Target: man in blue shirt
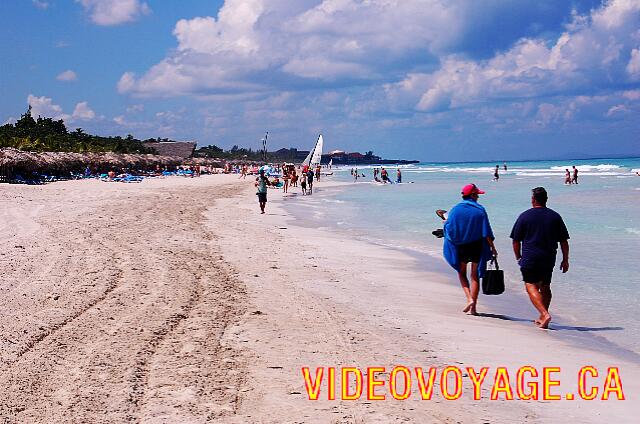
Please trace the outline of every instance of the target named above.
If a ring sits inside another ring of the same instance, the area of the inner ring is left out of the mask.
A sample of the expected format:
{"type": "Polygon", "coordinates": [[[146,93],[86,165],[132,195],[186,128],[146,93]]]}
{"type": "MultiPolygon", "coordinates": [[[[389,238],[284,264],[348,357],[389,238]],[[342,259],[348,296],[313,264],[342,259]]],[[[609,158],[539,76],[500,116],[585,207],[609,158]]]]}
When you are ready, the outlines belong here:
{"type": "Polygon", "coordinates": [[[480,194],[486,193],[472,184],[468,184],[461,189],[462,199],[449,213],[447,220],[444,225],[444,255],[446,260],[458,273],[460,283],[467,298],[467,304],[462,311],[477,316],[476,307],[479,290],[479,279],[484,275],[487,261],[493,256],[498,256],[493,242],[494,238],[486,211],[477,201],[480,194]],[[471,263],[471,285],[467,276],[467,263],[471,263]]]}
{"type": "Polygon", "coordinates": [[[569,234],[560,214],[546,207],[548,196],[546,190],[542,187],[537,187],[532,190],[532,208],[522,213],[515,223],[510,236],[513,240],[513,250],[520,266],[525,287],[532,303],[541,315],[534,321],[537,326],[544,329],[548,328],[551,319],[549,308],[552,296],[550,287],[551,279],[556,260],[557,247],[559,242],[563,257],[560,268],[564,274],[569,270],[569,234]]]}
{"type": "Polygon", "coordinates": [[[260,169],[259,175],[256,179],[255,185],[257,189],[257,194],[261,211],[261,215],[265,213],[265,208],[267,201],[267,186],[272,185],[268,178],[266,177],[264,169],[260,169]]]}

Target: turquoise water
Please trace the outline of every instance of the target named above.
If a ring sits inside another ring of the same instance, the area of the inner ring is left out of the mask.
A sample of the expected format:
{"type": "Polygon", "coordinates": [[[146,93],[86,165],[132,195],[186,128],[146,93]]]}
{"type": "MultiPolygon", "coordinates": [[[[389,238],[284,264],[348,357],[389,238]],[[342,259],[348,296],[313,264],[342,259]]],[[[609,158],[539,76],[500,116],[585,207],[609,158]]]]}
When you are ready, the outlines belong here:
{"type": "MultiPolygon", "coordinates": [[[[457,281],[452,270],[442,264],[442,241],[431,235],[431,231],[442,226],[435,209],[449,209],[459,201],[461,186],[472,182],[487,192],[480,200],[487,210],[495,233],[500,262],[509,285],[515,290],[521,290],[520,275],[513,255],[509,236],[512,225],[519,214],[530,207],[531,187],[544,186],[549,194],[548,206],[563,215],[571,236],[570,270],[566,275],[556,270],[553,281],[554,299],[551,312],[558,315],[557,325],[581,326],[627,350],[640,354],[640,321],[638,317],[638,263],[640,255],[640,177],[634,174],[640,170],[640,158],[632,159],[605,159],[560,161],[510,162],[505,173],[500,162],[500,181],[492,182],[495,163],[479,163],[419,164],[402,167],[404,185],[384,185],[371,182],[372,167],[358,167],[367,176],[352,185],[323,189],[320,182],[313,197],[297,197],[295,209],[304,211],[305,217],[316,221],[316,225],[338,228],[356,237],[381,244],[404,249],[436,258],[439,270],[446,272],[453,282],[457,281]],[[579,169],[579,185],[564,185],[564,170],[572,165],[579,169]]],[[[334,169],[333,180],[351,182],[350,168],[334,169]]],[[[524,303],[523,317],[534,316],[533,310],[524,303]]],[[[526,300],[524,293],[514,291],[512,295],[526,300]]],[[[396,167],[387,167],[394,180],[396,167]]]]}

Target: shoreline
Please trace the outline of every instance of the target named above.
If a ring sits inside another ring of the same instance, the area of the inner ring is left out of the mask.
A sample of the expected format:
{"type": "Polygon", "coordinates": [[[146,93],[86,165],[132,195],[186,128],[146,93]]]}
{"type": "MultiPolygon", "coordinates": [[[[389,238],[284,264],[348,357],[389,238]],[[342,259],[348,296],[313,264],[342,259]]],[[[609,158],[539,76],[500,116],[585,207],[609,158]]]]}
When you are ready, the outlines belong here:
{"type": "MultiPolygon", "coordinates": [[[[570,402],[520,401],[515,404],[489,401],[485,391],[481,402],[464,399],[454,402],[431,402],[428,407],[392,401],[358,404],[321,400],[311,402],[306,400],[300,366],[357,366],[362,367],[403,365],[412,366],[446,365],[504,367],[514,369],[524,365],[561,367],[562,382],[573,382],[579,367],[592,364],[604,370],[611,366],[621,366],[627,399],[638,398],[637,365],[605,352],[582,348],[556,334],[501,319],[492,313],[476,318],[462,315],[459,288],[444,281],[441,274],[420,270],[416,258],[387,247],[371,245],[322,228],[300,227],[288,210],[294,203],[283,199],[282,192],[271,191],[266,216],[258,213],[252,191],[249,187],[235,202],[234,216],[242,216],[242,223],[235,228],[234,235],[242,227],[247,234],[261,233],[274,244],[252,247],[248,258],[238,258],[239,250],[225,242],[224,255],[241,270],[240,277],[247,282],[250,296],[272,326],[280,331],[278,338],[291,339],[272,351],[266,353],[259,342],[263,336],[258,322],[242,325],[238,332],[247,340],[247,347],[261,358],[250,372],[258,381],[257,386],[270,388],[258,397],[266,408],[292,395],[278,390],[283,387],[296,388],[295,397],[287,402],[296,410],[314,416],[332,408],[345,412],[365,408],[363,417],[381,410],[399,419],[424,419],[424,415],[474,422],[479,418],[462,412],[473,405],[482,405],[487,421],[546,422],[562,417],[587,422],[599,422],[604,415],[614,417],[619,422],[631,422],[631,402],[570,402]],[[341,339],[339,349],[323,349],[329,342],[321,324],[301,319],[289,310],[301,307],[280,302],[290,300],[289,291],[308,299],[299,304],[324,311],[331,324],[340,319],[348,340],[341,339]],[[264,372],[274,362],[283,367],[278,374],[281,383],[273,385],[273,372],[264,372]],[[255,259],[265,256],[269,258],[263,266],[256,266],[255,259]]],[[[296,415],[284,415],[285,420],[294,420],[296,415]]]]}
{"type": "MultiPolygon", "coordinates": [[[[579,321],[570,318],[561,312],[554,313],[554,319],[551,325],[552,333],[558,337],[564,331],[572,331],[570,337],[577,347],[591,349],[605,354],[623,357],[627,360],[640,365],[640,353],[619,344],[605,336],[601,336],[593,333],[614,328],[580,325],[579,321]]],[[[528,314],[534,317],[536,312],[525,293],[521,283],[517,283],[513,281],[505,281],[506,289],[504,294],[499,296],[486,296],[481,293],[479,307],[482,312],[497,316],[503,316],[505,320],[512,321],[528,328],[531,320],[519,317],[528,314]]],[[[399,252],[415,259],[415,269],[416,273],[425,272],[439,274],[438,283],[459,289],[459,284],[454,271],[445,263],[443,258],[435,256],[431,253],[403,246],[382,243],[374,240],[367,234],[361,231],[356,231],[348,235],[364,243],[399,252]]],[[[330,225],[330,221],[304,217],[303,214],[290,211],[297,225],[307,228],[315,228],[320,220],[324,224],[321,228],[341,236],[347,236],[342,227],[330,225]]],[[[354,185],[354,183],[336,182],[332,181],[326,185],[318,187],[323,195],[329,198],[336,197],[337,193],[334,189],[340,189],[354,185]]],[[[291,201],[284,198],[279,201],[288,205],[291,201]]]]}
{"type": "MultiPolygon", "coordinates": [[[[436,282],[459,289],[459,283],[454,271],[445,262],[442,256],[434,255],[433,252],[400,245],[378,242],[369,234],[358,229],[346,234],[344,228],[338,225],[332,225],[331,221],[324,218],[308,217],[292,209],[291,213],[294,217],[298,225],[308,228],[315,228],[320,223],[322,228],[341,236],[354,237],[361,242],[400,252],[414,258],[416,262],[415,272],[431,272],[440,275],[436,282]]],[[[556,308],[559,312],[553,314],[554,319],[551,324],[552,334],[569,336],[576,346],[596,350],[605,354],[622,356],[628,361],[640,364],[640,353],[605,336],[596,334],[603,331],[613,331],[622,328],[611,326],[603,326],[583,324],[576,318],[570,318],[570,304],[560,303],[556,299],[556,308]]],[[[504,316],[504,320],[510,320],[528,328],[529,316],[533,319],[536,313],[519,281],[505,280],[506,289],[504,294],[499,296],[487,296],[480,293],[479,309],[483,312],[496,316],[504,316]]],[[[363,183],[341,182],[331,181],[318,187],[323,198],[333,199],[340,194],[339,190],[363,183]]],[[[290,199],[282,198],[281,202],[291,203],[290,199]]],[[[511,252],[507,251],[505,255],[510,256],[511,252]]]]}

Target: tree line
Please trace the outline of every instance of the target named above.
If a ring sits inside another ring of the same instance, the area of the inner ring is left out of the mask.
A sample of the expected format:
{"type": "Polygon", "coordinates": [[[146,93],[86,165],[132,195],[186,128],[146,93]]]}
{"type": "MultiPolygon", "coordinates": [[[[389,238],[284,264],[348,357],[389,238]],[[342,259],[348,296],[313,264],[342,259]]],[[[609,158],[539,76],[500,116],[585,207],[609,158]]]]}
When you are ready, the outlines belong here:
{"type": "MultiPolygon", "coordinates": [[[[0,147],[10,147],[22,150],[38,152],[50,151],[73,152],[104,152],[127,153],[155,153],[155,150],[144,146],[143,141],[135,139],[131,134],[124,138],[119,136],[111,137],[105,137],[88,134],[80,127],[70,133],[62,119],[56,120],[39,116],[36,120],[32,115],[30,105],[28,109],[14,124],[8,123],[0,127],[0,147]]],[[[170,140],[151,139],[146,141],[168,141],[170,140]]]]}

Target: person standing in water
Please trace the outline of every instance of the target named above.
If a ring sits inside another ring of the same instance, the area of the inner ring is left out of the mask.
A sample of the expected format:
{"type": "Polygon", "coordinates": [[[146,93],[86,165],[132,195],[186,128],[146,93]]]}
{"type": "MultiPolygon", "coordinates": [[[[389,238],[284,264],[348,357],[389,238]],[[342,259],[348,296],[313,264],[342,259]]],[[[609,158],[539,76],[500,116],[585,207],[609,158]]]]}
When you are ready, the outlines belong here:
{"type": "Polygon", "coordinates": [[[402,176],[400,168],[397,168],[397,178],[396,182],[399,183],[403,182],[402,181],[402,176]]]}
{"type": "Polygon", "coordinates": [[[574,184],[578,184],[578,170],[574,165],[573,168],[573,174],[572,183],[574,184]]]}
{"type": "Polygon", "coordinates": [[[484,275],[488,260],[492,257],[497,257],[497,251],[494,245],[494,237],[486,210],[477,202],[480,194],[486,193],[473,184],[468,184],[461,189],[462,199],[449,213],[443,228],[444,234],[444,241],[443,252],[445,259],[458,273],[459,280],[467,299],[463,312],[473,315],[477,315],[476,307],[479,290],[479,281],[484,275]],[[467,275],[467,266],[471,262],[471,284],[467,275]]]}
{"type": "Polygon", "coordinates": [[[507,164],[505,161],[503,164],[503,168],[506,173],[507,171],[507,164]]]}
{"type": "Polygon", "coordinates": [[[380,173],[383,183],[389,183],[391,182],[388,177],[388,173],[386,169],[382,167],[380,173]]]}
{"type": "Polygon", "coordinates": [[[546,206],[548,198],[546,190],[542,187],[537,187],[532,190],[531,203],[532,207],[519,216],[513,227],[510,237],[513,241],[513,251],[520,267],[526,290],[533,305],[541,315],[534,322],[537,326],[544,329],[548,328],[551,318],[549,311],[552,295],[550,287],[553,271],[555,266],[558,244],[560,244],[562,255],[560,270],[565,274],[569,268],[569,234],[564,222],[559,214],[546,206]]]}
{"type": "Polygon", "coordinates": [[[571,174],[569,170],[570,169],[566,169],[565,178],[565,185],[569,185],[573,183],[572,182],[571,174]]]}
{"type": "Polygon", "coordinates": [[[499,179],[499,167],[500,166],[496,165],[494,173],[494,177],[493,179],[494,181],[498,181],[499,179]]]}

